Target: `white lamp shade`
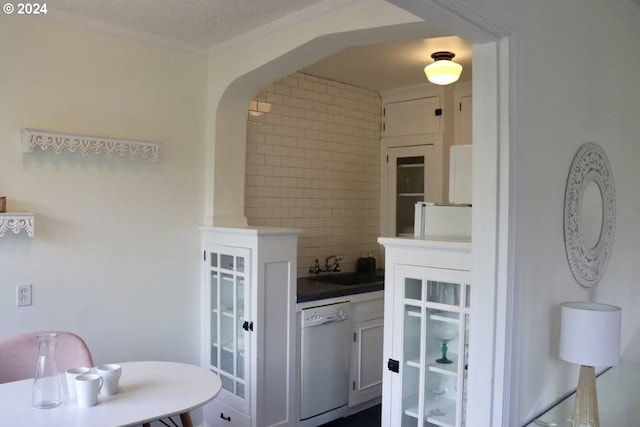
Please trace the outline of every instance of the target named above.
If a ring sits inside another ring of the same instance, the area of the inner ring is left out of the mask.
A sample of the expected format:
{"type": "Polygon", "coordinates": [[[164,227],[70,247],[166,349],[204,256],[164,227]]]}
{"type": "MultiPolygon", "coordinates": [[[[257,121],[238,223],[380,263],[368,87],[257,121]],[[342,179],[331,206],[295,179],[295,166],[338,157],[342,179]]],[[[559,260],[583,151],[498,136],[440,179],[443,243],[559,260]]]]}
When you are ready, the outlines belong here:
{"type": "Polygon", "coordinates": [[[571,363],[588,366],[614,366],[619,362],[620,349],[621,323],[621,308],[612,305],[588,302],[565,302],[561,306],[560,358],[571,363]]]}
{"type": "Polygon", "coordinates": [[[425,74],[430,82],[439,85],[447,85],[456,82],[459,78],[462,71],[462,66],[459,64],[449,60],[436,60],[434,63],[427,65],[424,69],[425,74]]]}

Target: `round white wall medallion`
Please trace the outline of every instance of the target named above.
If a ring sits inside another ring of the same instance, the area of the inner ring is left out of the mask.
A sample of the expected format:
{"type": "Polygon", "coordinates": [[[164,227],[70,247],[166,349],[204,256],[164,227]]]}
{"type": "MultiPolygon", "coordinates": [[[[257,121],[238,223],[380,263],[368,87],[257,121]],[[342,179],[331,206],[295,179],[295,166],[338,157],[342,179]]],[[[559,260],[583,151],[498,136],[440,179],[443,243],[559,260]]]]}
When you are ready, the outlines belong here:
{"type": "Polygon", "coordinates": [[[603,275],[612,249],[615,229],[615,187],[611,166],[604,150],[596,143],[586,143],[580,147],[572,162],[566,186],[564,210],[564,235],[566,252],[571,272],[581,286],[590,287],[596,285],[603,275]]]}

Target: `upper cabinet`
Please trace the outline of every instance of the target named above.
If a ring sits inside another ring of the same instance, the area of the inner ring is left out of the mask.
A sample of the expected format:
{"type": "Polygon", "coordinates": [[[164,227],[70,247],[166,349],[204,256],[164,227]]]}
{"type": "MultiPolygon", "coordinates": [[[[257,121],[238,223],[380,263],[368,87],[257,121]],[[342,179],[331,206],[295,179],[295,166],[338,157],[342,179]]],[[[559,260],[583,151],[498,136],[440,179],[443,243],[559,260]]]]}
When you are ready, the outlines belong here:
{"type": "Polygon", "coordinates": [[[383,112],[383,136],[388,137],[429,133],[440,133],[442,112],[440,96],[429,96],[417,99],[401,100],[394,102],[384,103],[383,112]]]}
{"type": "Polygon", "coordinates": [[[428,202],[436,204],[453,203],[461,203],[449,199],[450,189],[450,149],[453,145],[470,144],[472,132],[471,117],[471,86],[468,82],[442,87],[428,84],[406,88],[397,89],[381,93],[384,114],[381,144],[381,236],[400,236],[413,234],[414,226],[414,212],[416,202],[428,202]]]}

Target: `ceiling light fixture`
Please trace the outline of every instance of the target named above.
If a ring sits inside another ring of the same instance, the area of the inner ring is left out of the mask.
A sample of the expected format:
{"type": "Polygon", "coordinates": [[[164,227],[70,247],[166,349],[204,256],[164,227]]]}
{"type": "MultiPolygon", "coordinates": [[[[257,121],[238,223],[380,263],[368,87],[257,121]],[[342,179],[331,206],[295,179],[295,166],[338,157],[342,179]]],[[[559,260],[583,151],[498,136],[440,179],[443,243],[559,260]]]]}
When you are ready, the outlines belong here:
{"type": "Polygon", "coordinates": [[[459,64],[452,61],[455,56],[454,53],[446,51],[439,51],[432,54],[431,56],[435,61],[431,64],[427,65],[424,70],[428,80],[432,83],[439,85],[447,85],[456,82],[459,78],[462,71],[462,66],[459,64]]]}

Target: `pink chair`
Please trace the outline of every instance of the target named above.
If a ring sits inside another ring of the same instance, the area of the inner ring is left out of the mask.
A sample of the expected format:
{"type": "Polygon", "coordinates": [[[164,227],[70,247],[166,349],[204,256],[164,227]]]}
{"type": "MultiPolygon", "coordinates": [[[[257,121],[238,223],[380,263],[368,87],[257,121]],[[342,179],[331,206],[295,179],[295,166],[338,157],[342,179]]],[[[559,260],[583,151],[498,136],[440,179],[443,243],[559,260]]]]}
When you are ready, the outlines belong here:
{"type": "Polygon", "coordinates": [[[56,331],[41,331],[39,332],[32,332],[4,338],[0,338],[0,383],[22,380],[34,377],[36,364],[39,352],[36,336],[47,332],[55,332],[58,336],[56,353],[59,370],[63,372],[72,367],[85,366],[89,367],[93,366],[92,358],[86,343],[78,336],[70,332],[56,331]]]}

